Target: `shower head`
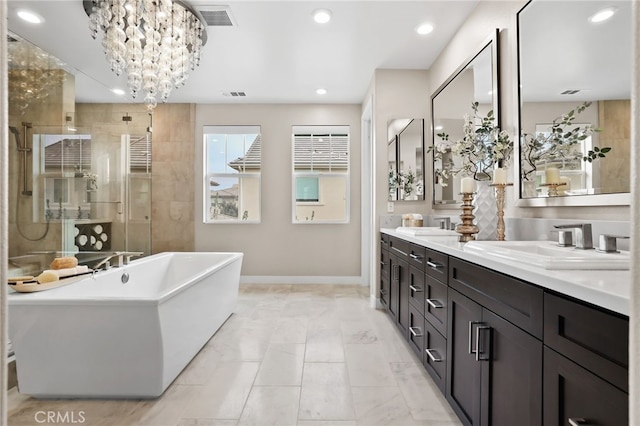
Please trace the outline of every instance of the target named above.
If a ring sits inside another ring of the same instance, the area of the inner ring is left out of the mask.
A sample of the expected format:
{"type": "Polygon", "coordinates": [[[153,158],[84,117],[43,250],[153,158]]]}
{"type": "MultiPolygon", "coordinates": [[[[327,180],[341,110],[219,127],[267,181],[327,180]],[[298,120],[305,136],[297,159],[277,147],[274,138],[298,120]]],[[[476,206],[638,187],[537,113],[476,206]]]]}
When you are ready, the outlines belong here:
{"type": "Polygon", "coordinates": [[[18,149],[22,148],[20,139],[20,135],[19,131],[16,127],[12,126],[9,126],[9,129],[11,133],[13,133],[18,149]]]}

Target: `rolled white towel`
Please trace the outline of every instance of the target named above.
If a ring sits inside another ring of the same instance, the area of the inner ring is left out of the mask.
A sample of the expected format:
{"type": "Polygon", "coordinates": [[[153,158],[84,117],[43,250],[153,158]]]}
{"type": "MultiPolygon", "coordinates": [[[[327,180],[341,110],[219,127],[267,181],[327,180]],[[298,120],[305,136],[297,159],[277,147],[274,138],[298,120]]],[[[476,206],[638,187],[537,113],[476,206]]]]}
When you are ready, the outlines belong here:
{"type": "Polygon", "coordinates": [[[37,279],[39,283],[43,283],[55,281],[62,278],[84,273],[90,272],[90,269],[85,265],[80,265],[75,267],[70,268],[58,269],[51,269],[43,271],[38,277],[37,279]]]}

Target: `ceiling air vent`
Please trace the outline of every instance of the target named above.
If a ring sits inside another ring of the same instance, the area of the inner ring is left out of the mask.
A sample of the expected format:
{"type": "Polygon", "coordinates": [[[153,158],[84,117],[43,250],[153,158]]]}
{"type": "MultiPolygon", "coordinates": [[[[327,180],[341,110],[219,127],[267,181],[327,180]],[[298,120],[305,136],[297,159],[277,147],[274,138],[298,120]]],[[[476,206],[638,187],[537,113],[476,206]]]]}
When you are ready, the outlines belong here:
{"type": "Polygon", "coordinates": [[[198,6],[198,11],[202,16],[208,26],[235,26],[235,23],[228,6],[198,6]]]}
{"type": "Polygon", "coordinates": [[[578,89],[568,89],[570,90],[566,90],[560,93],[563,95],[571,95],[579,93],[581,91],[578,89]]]}
{"type": "Polygon", "coordinates": [[[227,92],[223,92],[223,96],[240,97],[245,97],[246,95],[247,94],[243,91],[231,91],[227,92]]]}

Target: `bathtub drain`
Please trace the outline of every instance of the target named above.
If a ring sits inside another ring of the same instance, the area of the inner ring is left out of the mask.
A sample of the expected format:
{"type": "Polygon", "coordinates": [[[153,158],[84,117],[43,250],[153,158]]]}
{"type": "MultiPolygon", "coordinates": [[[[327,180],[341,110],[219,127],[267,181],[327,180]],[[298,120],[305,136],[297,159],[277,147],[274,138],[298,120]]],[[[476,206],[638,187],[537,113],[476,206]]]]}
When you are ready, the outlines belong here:
{"type": "Polygon", "coordinates": [[[121,282],[124,284],[128,282],[130,277],[128,273],[126,272],[124,272],[121,277],[121,282]]]}

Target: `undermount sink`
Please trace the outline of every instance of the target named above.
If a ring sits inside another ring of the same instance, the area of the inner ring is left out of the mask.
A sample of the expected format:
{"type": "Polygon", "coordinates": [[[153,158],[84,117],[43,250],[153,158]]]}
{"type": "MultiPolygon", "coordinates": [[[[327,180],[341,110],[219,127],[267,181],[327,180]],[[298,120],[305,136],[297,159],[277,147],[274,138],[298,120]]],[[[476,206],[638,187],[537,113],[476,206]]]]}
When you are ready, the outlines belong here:
{"type": "Polygon", "coordinates": [[[397,232],[409,235],[416,236],[454,236],[458,235],[456,231],[450,230],[442,229],[438,227],[400,227],[396,228],[397,232]]]}
{"type": "Polygon", "coordinates": [[[622,251],[618,253],[605,253],[594,250],[584,250],[571,247],[561,247],[551,241],[470,241],[464,245],[463,251],[491,257],[520,262],[545,269],[554,270],[628,270],[630,266],[630,256],[628,251],[622,251]]]}

